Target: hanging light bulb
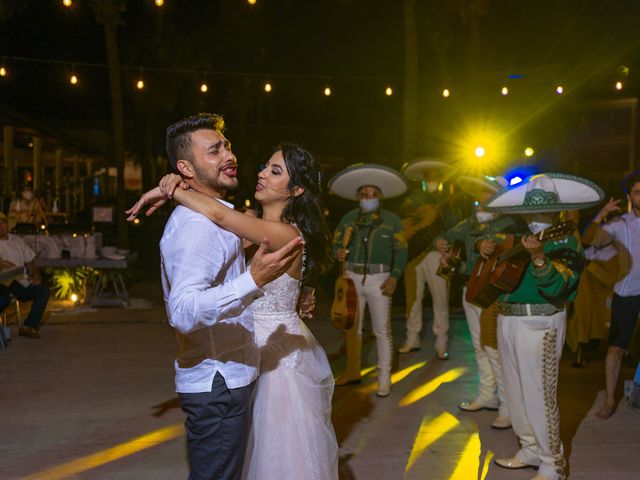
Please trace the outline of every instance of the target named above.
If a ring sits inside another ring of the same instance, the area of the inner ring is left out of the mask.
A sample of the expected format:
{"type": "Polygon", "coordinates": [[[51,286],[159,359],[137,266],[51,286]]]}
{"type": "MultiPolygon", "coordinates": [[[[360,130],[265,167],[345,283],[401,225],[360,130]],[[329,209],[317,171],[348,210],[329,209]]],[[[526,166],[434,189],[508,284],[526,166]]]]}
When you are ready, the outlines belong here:
{"type": "Polygon", "coordinates": [[[385,95],[390,96],[393,94],[393,91],[391,87],[389,86],[387,87],[386,87],[385,91],[385,95]]]}
{"type": "Polygon", "coordinates": [[[564,89],[560,84],[558,87],[557,85],[556,92],[559,96],[560,95],[564,93],[564,89]]]}
{"type": "Polygon", "coordinates": [[[0,66],[0,76],[3,77],[7,76],[8,71],[7,71],[6,67],[2,66],[1,68],[0,66]]]}
{"type": "Polygon", "coordinates": [[[143,80],[141,79],[139,79],[136,84],[136,88],[140,90],[144,89],[144,87],[145,85],[143,80]]]}
{"type": "Polygon", "coordinates": [[[255,5],[257,2],[257,0],[247,0],[247,3],[251,5],[255,5]]]}
{"type": "Polygon", "coordinates": [[[70,7],[72,4],[72,0],[63,0],[62,2],[65,7],[70,7]]]}
{"type": "Polygon", "coordinates": [[[164,0],[155,0],[155,5],[158,7],[162,7],[164,4],[164,0]]]}
{"type": "Polygon", "coordinates": [[[505,85],[503,88],[502,86],[501,93],[503,96],[507,96],[509,92],[508,88],[505,85]]]}
{"type": "Polygon", "coordinates": [[[264,91],[268,93],[272,91],[272,86],[268,81],[264,86],[264,91]]]}
{"type": "Polygon", "coordinates": [[[208,86],[207,84],[203,82],[200,87],[200,91],[203,93],[206,93],[208,90],[208,86]]]}
{"type": "Polygon", "coordinates": [[[69,80],[72,85],[76,85],[78,82],[78,78],[76,74],[75,73],[71,75],[69,80]]]}
{"type": "Polygon", "coordinates": [[[325,87],[324,91],[324,95],[326,96],[330,96],[332,93],[331,88],[327,86],[328,87],[325,87]]]}
{"type": "Polygon", "coordinates": [[[446,98],[447,98],[450,96],[450,92],[449,89],[445,88],[442,92],[442,96],[446,98]]]}
{"type": "MultiPolygon", "coordinates": [[[[620,91],[621,89],[622,91],[623,85],[621,81],[617,81],[619,82],[616,82],[615,86],[616,90],[620,91]]],[[[1,71],[0,73],[1,75],[1,71]]]]}

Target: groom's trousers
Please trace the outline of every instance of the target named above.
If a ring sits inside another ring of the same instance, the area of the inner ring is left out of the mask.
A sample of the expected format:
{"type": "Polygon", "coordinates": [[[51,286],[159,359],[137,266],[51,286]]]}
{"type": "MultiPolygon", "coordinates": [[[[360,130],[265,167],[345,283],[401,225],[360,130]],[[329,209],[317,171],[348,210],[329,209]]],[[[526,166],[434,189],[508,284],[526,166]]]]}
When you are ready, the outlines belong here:
{"type": "Polygon", "coordinates": [[[195,393],[179,393],[181,407],[187,416],[185,423],[190,471],[189,480],[237,480],[241,478],[242,468],[251,422],[251,409],[255,382],[245,387],[229,389],[222,376],[218,371],[213,379],[211,392],[195,393]]]}

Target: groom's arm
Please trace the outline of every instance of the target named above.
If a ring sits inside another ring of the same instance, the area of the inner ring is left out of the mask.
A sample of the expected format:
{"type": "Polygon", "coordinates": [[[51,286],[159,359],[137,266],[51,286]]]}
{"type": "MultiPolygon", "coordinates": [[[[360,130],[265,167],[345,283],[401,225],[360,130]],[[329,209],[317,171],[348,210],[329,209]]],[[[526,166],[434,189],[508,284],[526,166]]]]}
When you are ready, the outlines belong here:
{"type": "Polygon", "coordinates": [[[184,334],[239,316],[252,301],[263,294],[248,270],[234,278],[228,278],[223,270],[232,262],[232,256],[242,254],[236,243],[227,245],[217,229],[207,220],[190,218],[188,222],[178,227],[171,233],[170,238],[165,238],[161,246],[164,279],[167,311],[170,324],[179,331],[184,334]]]}

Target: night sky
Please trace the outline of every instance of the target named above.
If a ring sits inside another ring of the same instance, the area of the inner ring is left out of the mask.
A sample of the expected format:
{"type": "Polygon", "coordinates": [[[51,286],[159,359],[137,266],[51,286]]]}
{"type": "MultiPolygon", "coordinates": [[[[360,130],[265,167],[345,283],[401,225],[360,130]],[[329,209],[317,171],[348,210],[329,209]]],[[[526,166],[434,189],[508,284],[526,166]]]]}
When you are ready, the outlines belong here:
{"type": "MultiPolygon", "coordinates": [[[[164,128],[174,120],[202,110],[224,114],[228,125],[227,134],[251,176],[272,145],[284,140],[302,143],[323,160],[329,175],[352,162],[369,161],[401,167],[404,56],[403,2],[399,0],[258,0],[253,7],[244,0],[167,0],[161,9],[151,0],[129,0],[119,35],[125,105],[127,150],[133,156],[144,154],[144,139],[149,136],[154,155],[163,153],[164,128]],[[139,92],[134,84],[141,75],[147,87],[139,92]],[[263,92],[264,81],[273,83],[273,91],[268,95],[263,92]],[[210,91],[203,95],[197,87],[207,81],[210,91]],[[321,92],[328,83],[334,94],[327,98],[321,92]],[[392,85],[395,95],[384,96],[385,86],[392,85]]],[[[498,134],[504,140],[506,164],[518,162],[522,145],[534,144],[540,160],[564,168],[561,157],[568,142],[577,142],[576,106],[598,101],[637,96],[640,2],[633,0],[416,1],[415,13],[418,37],[419,83],[416,154],[450,156],[466,134],[479,125],[498,134]],[[474,2],[486,8],[479,19],[475,47],[467,11],[474,2]],[[557,84],[563,84],[567,92],[560,97],[552,92],[557,84]],[[623,92],[612,89],[616,80],[624,81],[623,92]],[[500,95],[502,85],[511,89],[507,98],[500,95]],[[450,87],[452,96],[445,100],[440,93],[450,87]]],[[[86,1],[74,0],[72,8],[64,8],[60,0],[4,1],[0,1],[0,62],[9,69],[9,76],[0,79],[0,108],[5,105],[33,119],[90,139],[92,130],[104,130],[110,127],[109,98],[104,35],[86,1]],[[67,81],[73,67],[81,80],[74,88],[67,81]]]]}

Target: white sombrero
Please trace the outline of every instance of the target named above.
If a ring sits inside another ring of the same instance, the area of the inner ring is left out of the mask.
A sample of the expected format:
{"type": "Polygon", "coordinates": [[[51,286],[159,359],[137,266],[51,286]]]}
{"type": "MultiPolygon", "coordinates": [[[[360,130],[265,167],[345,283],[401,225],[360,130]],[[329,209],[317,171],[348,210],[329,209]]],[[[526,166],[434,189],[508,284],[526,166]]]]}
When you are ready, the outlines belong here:
{"type": "Polygon", "coordinates": [[[528,213],[555,212],[588,208],[596,205],[602,201],[605,196],[603,191],[598,185],[584,178],[560,173],[546,173],[533,176],[514,187],[502,190],[496,193],[484,206],[485,210],[508,213],[528,213]]]}
{"type": "Polygon", "coordinates": [[[401,170],[404,176],[410,180],[417,181],[422,181],[425,177],[425,173],[436,170],[445,170],[451,168],[447,163],[428,157],[422,157],[424,158],[419,158],[409,163],[404,164],[401,170]]]}
{"type": "Polygon", "coordinates": [[[454,180],[461,190],[473,197],[477,197],[485,193],[494,194],[508,186],[508,183],[504,177],[498,176],[497,177],[485,176],[480,177],[461,175],[454,180]]]}
{"type": "Polygon", "coordinates": [[[380,189],[384,198],[391,198],[405,193],[407,189],[407,183],[400,173],[393,169],[382,165],[361,163],[350,166],[335,175],[329,180],[328,185],[330,192],[346,199],[353,200],[358,200],[357,191],[364,186],[374,186],[380,189]]]}

